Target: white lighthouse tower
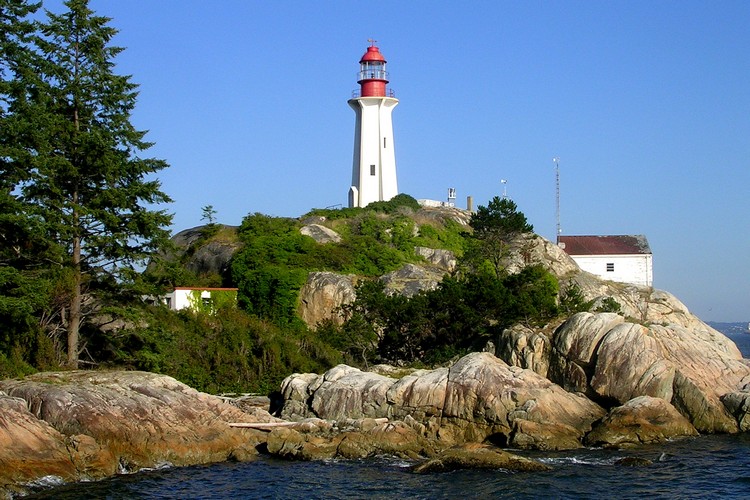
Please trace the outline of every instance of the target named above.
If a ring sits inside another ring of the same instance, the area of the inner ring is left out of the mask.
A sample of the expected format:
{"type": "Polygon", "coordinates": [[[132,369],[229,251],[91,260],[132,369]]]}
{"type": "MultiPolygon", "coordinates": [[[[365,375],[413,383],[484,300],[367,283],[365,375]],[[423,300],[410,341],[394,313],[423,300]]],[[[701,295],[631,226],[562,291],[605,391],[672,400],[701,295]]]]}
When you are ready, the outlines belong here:
{"type": "Polygon", "coordinates": [[[369,40],[371,44],[360,60],[360,70],[358,74],[359,91],[355,91],[355,97],[349,100],[348,104],[355,110],[356,117],[352,177],[352,184],[349,190],[349,207],[364,207],[373,201],[388,201],[398,193],[392,120],[391,116],[393,108],[399,103],[391,90],[386,88],[388,77],[386,70],[386,61],[373,40],[369,40]]]}

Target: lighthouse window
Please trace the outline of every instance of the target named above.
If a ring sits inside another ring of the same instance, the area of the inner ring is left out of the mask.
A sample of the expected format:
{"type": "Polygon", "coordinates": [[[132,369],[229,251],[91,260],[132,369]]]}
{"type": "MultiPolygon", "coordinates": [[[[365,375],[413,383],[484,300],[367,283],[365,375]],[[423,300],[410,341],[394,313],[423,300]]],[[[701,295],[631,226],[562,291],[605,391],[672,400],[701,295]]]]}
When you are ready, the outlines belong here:
{"type": "Polygon", "coordinates": [[[386,148],[386,139],[388,138],[384,137],[383,140],[383,148],[386,148]]]}
{"type": "Polygon", "coordinates": [[[376,175],[376,171],[375,167],[377,167],[373,164],[371,165],[370,166],[370,174],[371,176],[375,176],[376,175]]]}
{"type": "Polygon", "coordinates": [[[609,272],[614,272],[614,263],[607,263],[606,266],[606,271],[609,272]]]}

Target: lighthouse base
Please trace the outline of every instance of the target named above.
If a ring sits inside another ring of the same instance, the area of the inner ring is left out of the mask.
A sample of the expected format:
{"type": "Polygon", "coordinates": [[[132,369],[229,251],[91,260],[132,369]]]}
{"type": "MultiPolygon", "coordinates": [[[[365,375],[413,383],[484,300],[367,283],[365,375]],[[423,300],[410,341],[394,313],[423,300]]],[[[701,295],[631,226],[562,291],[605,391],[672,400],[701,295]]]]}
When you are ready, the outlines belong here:
{"type": "Polygon", "coordinates": [[[351,208],[355,207],[359,207],[359,191],[355,186],[351,186],[349,190],[348,197],[348,206],[351,208]]]}

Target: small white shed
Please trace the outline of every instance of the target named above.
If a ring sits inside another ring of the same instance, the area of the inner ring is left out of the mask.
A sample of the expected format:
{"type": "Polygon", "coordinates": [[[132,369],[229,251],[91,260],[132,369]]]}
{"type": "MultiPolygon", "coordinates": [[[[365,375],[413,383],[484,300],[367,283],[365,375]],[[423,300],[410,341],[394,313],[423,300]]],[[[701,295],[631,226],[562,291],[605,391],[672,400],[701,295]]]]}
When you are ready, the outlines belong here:
{"type": "Polygon", "coordinates": [[[558,244],[567,254],[571,256],[581,269],[607,280],[645,286],[653,286],[653,256],[646,237],[642,235],[608,235],[604,236],[559,236],[558,244]]]}
{"type": "Polygon", "coordinates": [[[191,287],[175,287],[174,291],[169,293],[162,297],[162,300],[168,308],[174,310],[191,309],[197,311],[203,306],[210,306],[216,303],[216,297],[218,294],[225,295],[233,295],[236,304],[237,288],[213,288],[191,287]]]}

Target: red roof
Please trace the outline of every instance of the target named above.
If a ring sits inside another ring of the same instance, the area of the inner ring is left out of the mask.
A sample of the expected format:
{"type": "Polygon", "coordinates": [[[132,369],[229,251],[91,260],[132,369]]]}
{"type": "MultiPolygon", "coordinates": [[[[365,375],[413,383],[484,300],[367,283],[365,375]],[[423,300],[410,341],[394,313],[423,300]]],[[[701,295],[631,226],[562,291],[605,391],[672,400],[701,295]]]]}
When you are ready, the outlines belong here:
{"type": "Polygon", "coordinates": [[[385,63],[386,61],[381,52],[380,54],[379,48],[373,45],[368,47],[366,53],[361,57],[360,63],[368,61],[377,61],[385,63]]]}
{"type": "Polygon", "coordinates": [[[645,235],[608,235],[606,236],[559,236],[558,241],[559,245],[570,255],[612,255],[635,254],[650,254],[652,253],[645,235]]]}

